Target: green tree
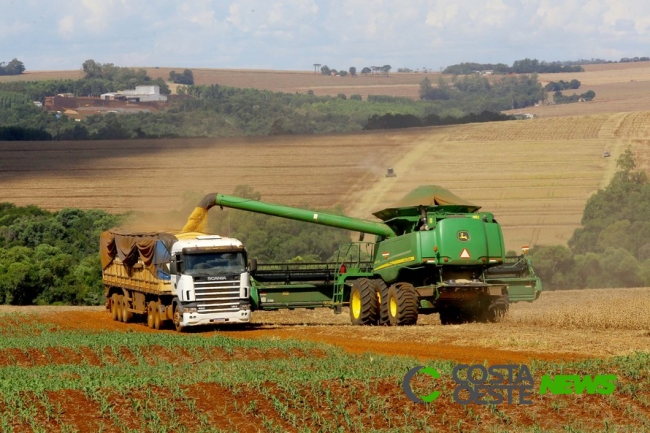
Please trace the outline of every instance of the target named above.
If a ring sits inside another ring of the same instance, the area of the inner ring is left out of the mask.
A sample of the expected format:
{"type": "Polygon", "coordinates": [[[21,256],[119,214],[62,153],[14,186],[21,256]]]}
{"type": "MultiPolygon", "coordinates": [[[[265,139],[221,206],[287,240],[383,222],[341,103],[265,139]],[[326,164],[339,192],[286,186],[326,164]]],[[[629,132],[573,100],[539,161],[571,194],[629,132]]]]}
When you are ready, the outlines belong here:
{"type": "Polygon", "coordinates": [[[349,72],[351,76],[356,76],[356,67],[353,66],[349,68],[349,72]]]}

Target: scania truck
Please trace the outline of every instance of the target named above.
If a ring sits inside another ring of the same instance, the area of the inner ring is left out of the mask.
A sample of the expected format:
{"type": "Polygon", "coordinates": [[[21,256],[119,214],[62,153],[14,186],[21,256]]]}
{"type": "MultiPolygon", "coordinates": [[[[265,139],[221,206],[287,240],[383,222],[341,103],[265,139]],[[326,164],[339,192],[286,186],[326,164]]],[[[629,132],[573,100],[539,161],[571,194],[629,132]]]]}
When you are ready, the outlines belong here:
{"type": "Polygon", "coordinates": [[[158,329],[171,322],[178,332],[187,327],[225,323],[248,323],[251,317],[250,302],[250,276],[246,251],[241,242],[235,239],[199,233],[138,232],[114,229],[102,233],[100,240],[100,253],[102,264],[102,277],[105,290],[106,306],[115,321],[129,322],[134,319],[134,315],[146,316],[147,325],[153,329],[158,329]]]}

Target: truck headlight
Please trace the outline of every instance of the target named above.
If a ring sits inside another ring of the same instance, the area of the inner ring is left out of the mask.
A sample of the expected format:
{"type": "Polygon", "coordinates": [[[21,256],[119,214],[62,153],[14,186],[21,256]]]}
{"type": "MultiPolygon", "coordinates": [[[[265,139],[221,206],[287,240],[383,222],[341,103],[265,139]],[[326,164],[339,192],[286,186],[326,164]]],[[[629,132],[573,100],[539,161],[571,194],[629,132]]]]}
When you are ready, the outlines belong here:
{"type": "Polygon", "coordinates": [[[183,312],[190,313],[195,313],[197,312],[197,308],[195,307],[185,307],[184,309],[183,307],[183,312]]]}

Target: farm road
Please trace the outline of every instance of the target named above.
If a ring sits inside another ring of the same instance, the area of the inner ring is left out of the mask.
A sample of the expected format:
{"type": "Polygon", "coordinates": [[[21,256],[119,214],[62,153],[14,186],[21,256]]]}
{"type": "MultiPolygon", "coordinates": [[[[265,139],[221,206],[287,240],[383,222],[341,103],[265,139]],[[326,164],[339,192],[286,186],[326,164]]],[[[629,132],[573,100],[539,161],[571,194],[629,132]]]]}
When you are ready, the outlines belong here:
{"type": "MultiPolygon", "coordinates": [[[[485,342],[475,345],[469,345],[459,339],[456,345],[453,333],[460,332],[467,337],[482,326],[478,324],[443,327],[438,324],[425,324],[414,327],[397,328],[379,327],[362,328],[334,322],[347,321],[347,315],[334,316],[330,311],[306,312],[260,312],[256,314],[261,322],[244,326],[230,325],[214,329],[209,328],[186,334],[187,338],[206,337],[217,334],[235,338],[260,339],[293,339],[320,342],[340,347],[351,353],[369,352],[393,356],[410,356],[422,359],[441,359],[462,362],[482,362],[486,360],[491,364],[511,362],[526,363],[533,359],[550,361],[583,359],[590,356],[584,354],[542,350],[515,350],[503,348],[493,343],[493,347],[487,347],[485,342]],[[303,319],[315,314],[318,322],[309,321],[301,323],[281,323],[288,317],[303,319]],[[439,334],[442,338],[430,338],[439,334]]],[[[176,332],[172,330],[152,331],[143,323],[128,323],[114,322],[103,307],[22,307],[0,306],[0,314],[36,314],[40,323],[51,323],[65,329],[74,329],[98,332],[103,330],[133,332],[176,332]]],[[[498,330],[495,325],[483,325],[482,338],[498,330]]]]}

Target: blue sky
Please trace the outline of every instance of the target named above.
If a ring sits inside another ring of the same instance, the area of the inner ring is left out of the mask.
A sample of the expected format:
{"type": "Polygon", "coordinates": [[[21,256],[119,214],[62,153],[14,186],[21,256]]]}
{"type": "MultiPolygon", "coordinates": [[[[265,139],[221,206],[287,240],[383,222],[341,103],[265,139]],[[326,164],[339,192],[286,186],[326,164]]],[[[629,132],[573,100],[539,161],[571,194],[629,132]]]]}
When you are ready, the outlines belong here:
{"type": "Polygon", "coordinates": [[[395,69],[400,67],[436,69],[464,61],[508,63],[527,57],[550,61],[589,58],[619,59],[625,57],[650,56],[650,2],[638,0],[344,0],[190,0],[0,0],[0,61],[8,61],[15,57],[23,61],[28,70],[78,69],[86,59],[123,66],[152,66],[310,70],[316,62],[338,69],[389,64],[395,69]]]}

